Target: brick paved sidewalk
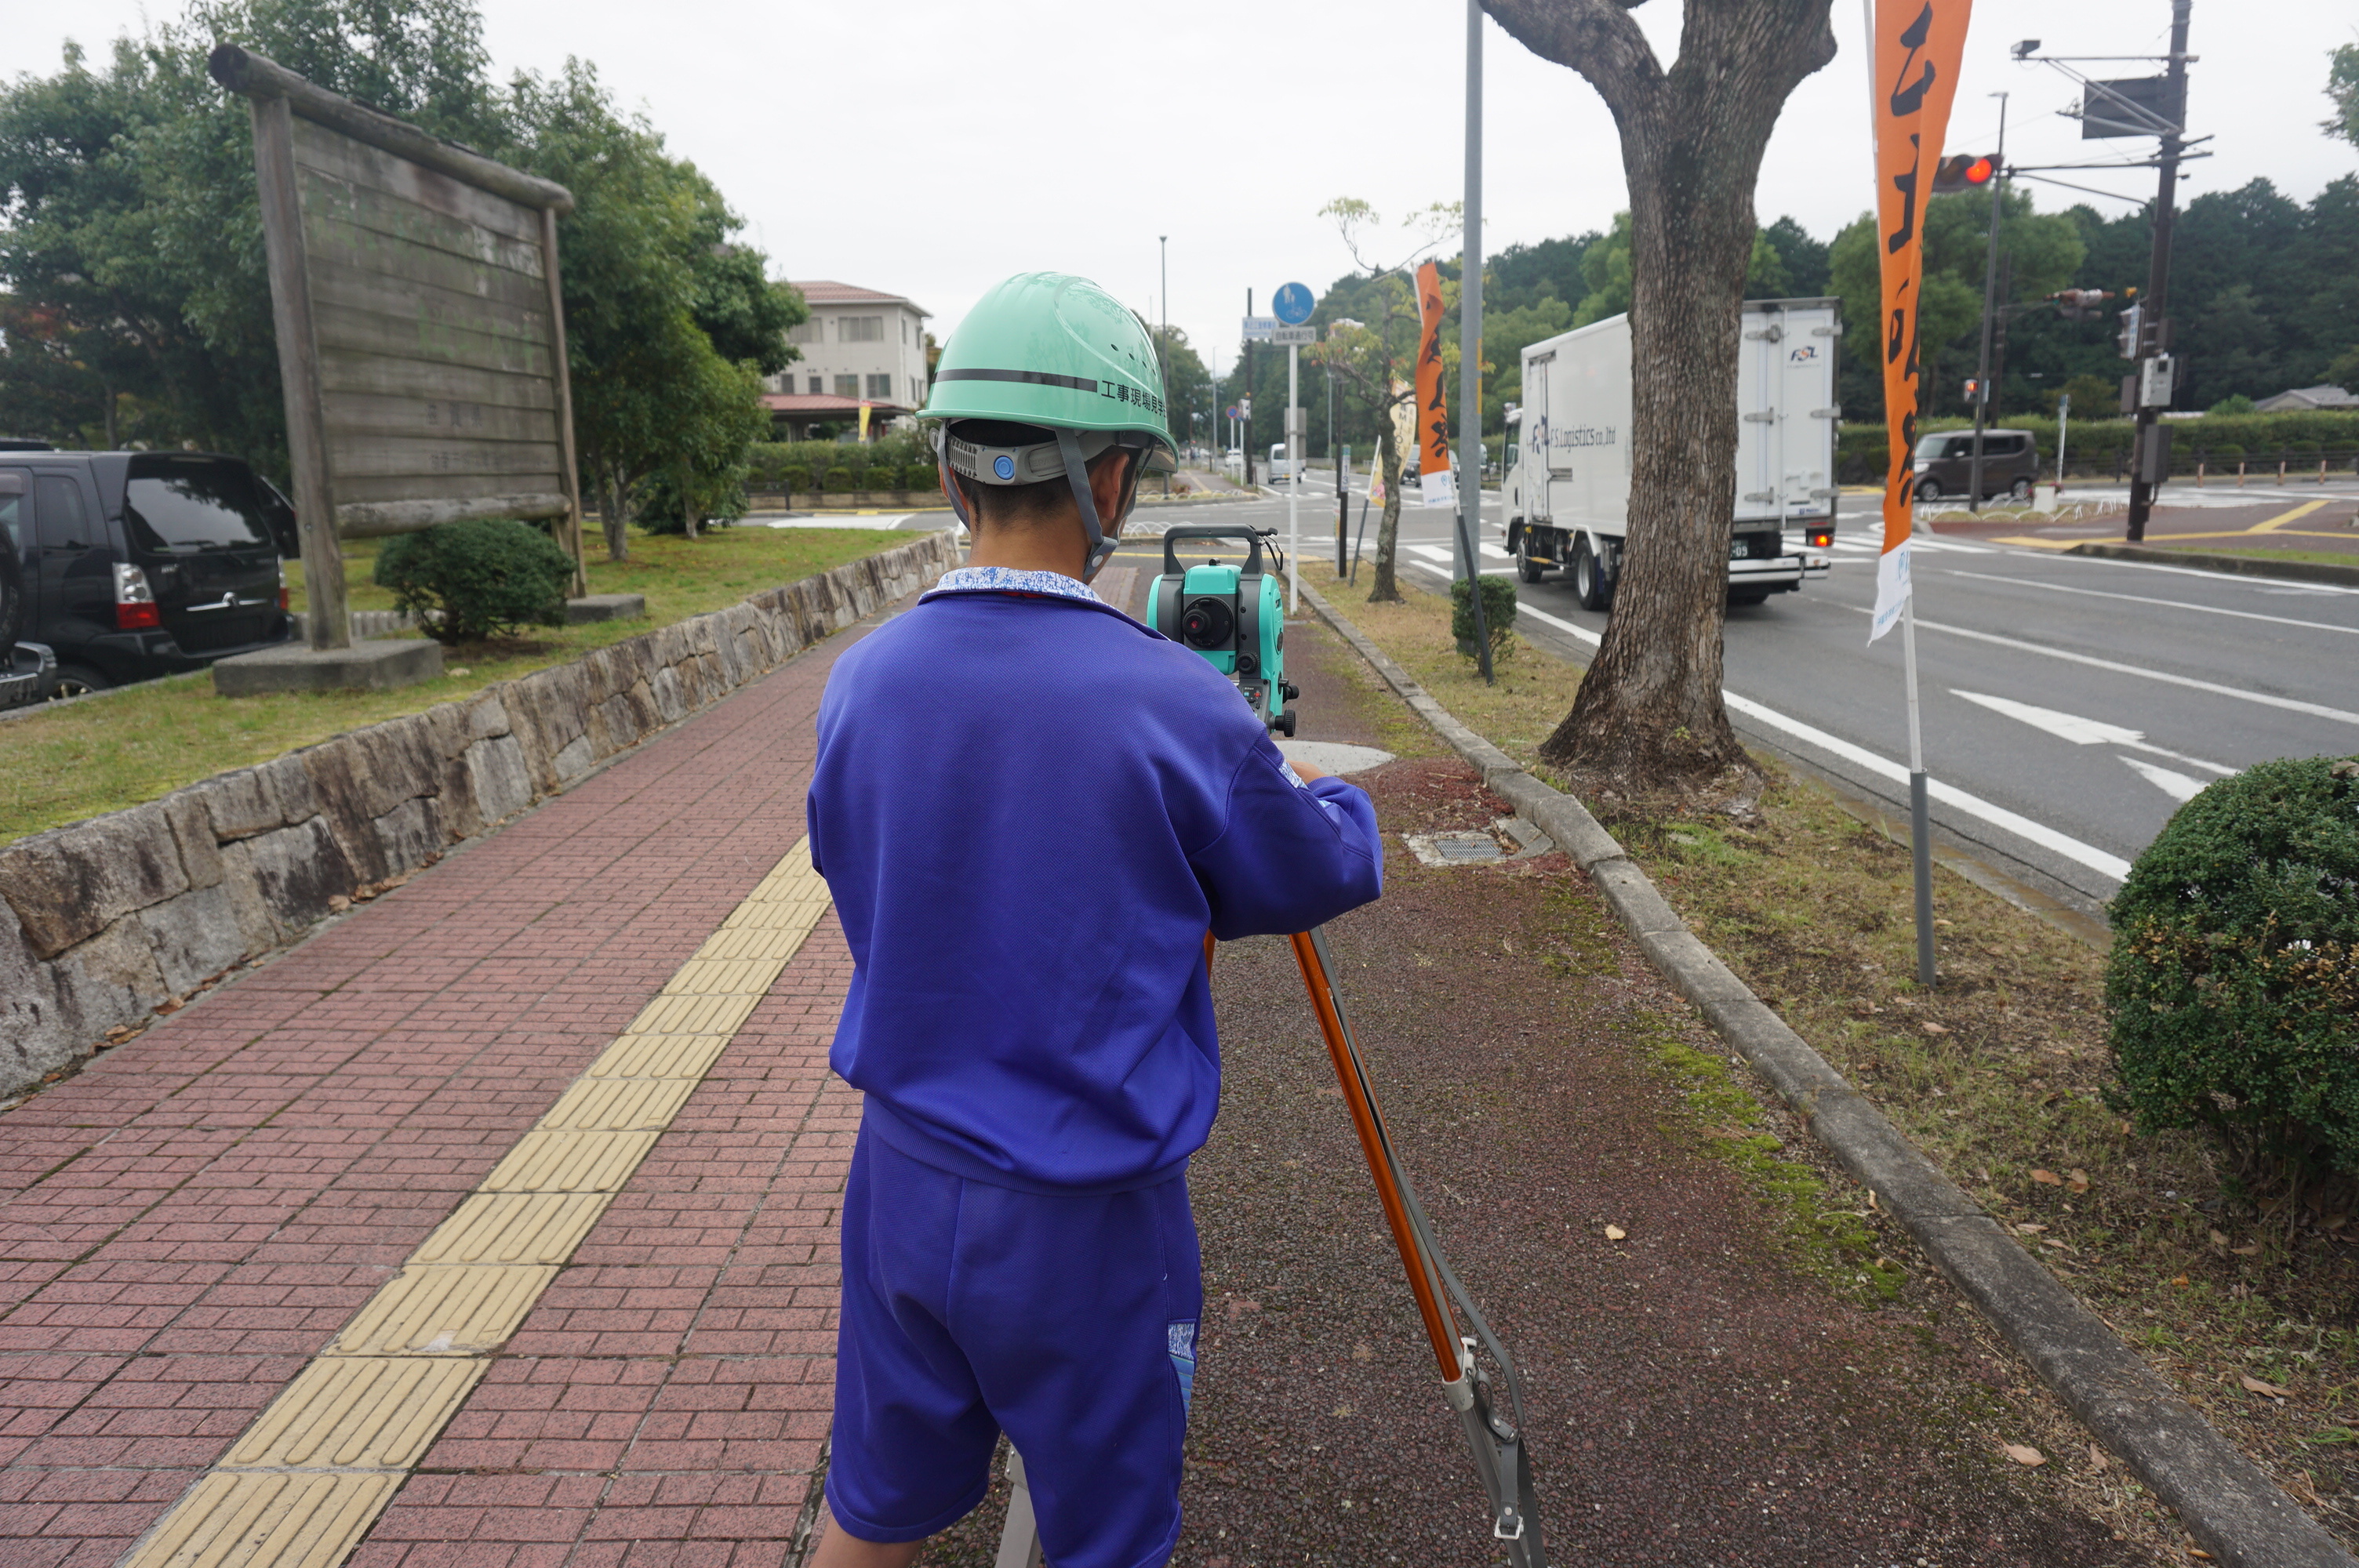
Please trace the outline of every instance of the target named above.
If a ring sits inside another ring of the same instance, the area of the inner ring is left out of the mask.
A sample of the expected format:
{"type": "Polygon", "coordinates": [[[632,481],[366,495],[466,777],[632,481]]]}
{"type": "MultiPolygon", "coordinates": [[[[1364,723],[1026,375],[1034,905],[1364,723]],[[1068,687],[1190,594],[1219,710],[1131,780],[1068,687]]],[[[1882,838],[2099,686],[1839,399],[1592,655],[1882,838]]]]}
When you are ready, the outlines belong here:
{"type": "MultiPolygon", "coordinates": [[[[830,641],[508,827],[160,1024],[0,1119],[0,1568],[116,1563],[372,1296],[801,838],[814,710],[830,665],[858,631],[830,641]]],[[[836,1210],[857,1098],[825,1076],[825,1051],[851,966],[832,914],[823,919],[484,1376],[352,1561],[365,1563],[781,1563],[811,1486],[832,1393],[836,1210]]]]}

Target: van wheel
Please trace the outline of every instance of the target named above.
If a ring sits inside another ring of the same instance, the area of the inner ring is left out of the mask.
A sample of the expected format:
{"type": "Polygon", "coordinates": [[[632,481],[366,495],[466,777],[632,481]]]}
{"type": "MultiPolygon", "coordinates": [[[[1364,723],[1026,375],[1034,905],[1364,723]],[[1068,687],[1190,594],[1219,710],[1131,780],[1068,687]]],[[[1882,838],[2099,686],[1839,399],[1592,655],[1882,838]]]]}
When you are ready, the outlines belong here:
{"type": "Polygon", "coordinates": [[[1527,584],[1536,584],[1542,580],[1544,567],[1531,559],[1529,532],[1519,532],[1514,550],[1520,580],[1527,584]]]}
{"type": "Polygon", "coordinates": [[[1584,535],[1575,545],[1571,568],[1571,575],[1576,597],[1582,608],[1594,611],[1602,611],[1610,609],[1611,594],[1605,584],[1601,564],[1593,551],[1587,538],[1584,535]]]}
{"type": "Polygon", "coordinates": [[[2027,478],[2017,478],[2011,486],[2008,493],[2012,499],[2020,502],[2031,500],[2033,492],[2032,481],[2027,478]]]}
{"type": "Polygon", "coordinates": [[[1915,499],[1919,503],[1937,501],[1942,498],[1943,492],[1938,481],[1929,479],[1919,483],[1914,492],[1915,499]]]}
{"type": "Polygon", "coordinates": [[[59,698],[82,696],[112,688],[115,683],[87,666],[67,665],[59,666],[53,696],[59,698]]]}

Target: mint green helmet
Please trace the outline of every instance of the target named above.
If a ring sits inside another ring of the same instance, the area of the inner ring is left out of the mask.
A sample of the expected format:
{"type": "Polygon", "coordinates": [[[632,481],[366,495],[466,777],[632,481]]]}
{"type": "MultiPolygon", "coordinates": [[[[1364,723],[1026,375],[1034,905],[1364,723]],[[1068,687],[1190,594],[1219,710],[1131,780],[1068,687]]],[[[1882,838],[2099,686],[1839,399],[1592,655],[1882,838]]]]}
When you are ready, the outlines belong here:
{"type": "Polygon", "coordinates": [[[1136,449],[1143,459],[1133,470],[1132,497],[1138,471],[1169,472],[1176,464],[1176,449],[1168,430],[1163,383],[1152,338],[1137,315],[1090,281],[1060,273],[1030,273],[1008,277],[977,302],[945,345],[920,419],[938,421],[933,440],[950,472],[945,488],[962,522],[968,520],[957,480],[1000,485],[1027,484],[1064,476],[1071,486],[1089,537],[1091,576],[1116,546],[1103,534],[1087,482],[1085,463],[1112,446],[1136,449]],[[953,425],[968,420],[1035,427],[1049,438],[1008,445],[963,438],[953,425]]]}

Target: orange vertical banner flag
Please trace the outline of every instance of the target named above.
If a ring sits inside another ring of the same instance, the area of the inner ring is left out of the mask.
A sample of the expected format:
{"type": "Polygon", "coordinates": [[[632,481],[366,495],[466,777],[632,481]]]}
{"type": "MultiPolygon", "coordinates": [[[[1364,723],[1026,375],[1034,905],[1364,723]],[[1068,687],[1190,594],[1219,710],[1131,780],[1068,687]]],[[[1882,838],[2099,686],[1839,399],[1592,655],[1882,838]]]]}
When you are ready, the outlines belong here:
{"type": "Polygon", "coordinates": [[[1896,622],[1911,591],[1908,542],[1912,528],[1912,468],[1922,373],[1918,330],[1919,300],[1923,276],[1923,219],[1957,86],[1971,7],[1968,0],[1872,0],[1872,107],[1882,307],[1875,345],[1881,357],[1889,451],[1883,510],[1885,526],[1870,642],[1881,636],[1896,622]]]}
{"type": "Polygon", "coordinates": [[[1430,260],[1419,267],[1416,276],[1421,334],[1415,367],[1416,427],[1421,474],[1421,503],[1427,507],[1454,507],[1456,501],[1450,469],[1448,412],[1444,399],[1441,330],[1444,303],[1439,266],[1430,260]]]}

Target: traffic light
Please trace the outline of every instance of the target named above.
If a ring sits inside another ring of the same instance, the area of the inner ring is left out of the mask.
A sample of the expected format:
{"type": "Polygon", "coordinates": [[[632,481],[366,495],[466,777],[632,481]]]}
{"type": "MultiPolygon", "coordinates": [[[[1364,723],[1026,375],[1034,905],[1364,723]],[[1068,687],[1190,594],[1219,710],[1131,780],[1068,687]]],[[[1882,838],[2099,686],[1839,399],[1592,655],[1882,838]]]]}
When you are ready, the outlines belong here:
{"type": "Polygon", "coordinates": [[[1951,194],[1986,188],[2001,171],[1995,156],[1959,154],[1944,158],[1937,165],[1932,189],[1933,194],[1951,194]]]}
{"type": "Polygon", "coordinates": [[[2127,360],[2135,360],[2140,356],[2142,307],[2134,302],[2119,314],[2119,333],[2117,342],[2119,357],[2127,360]]]}

